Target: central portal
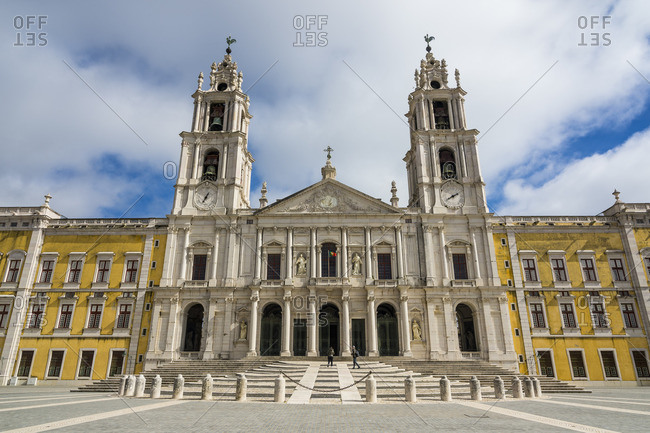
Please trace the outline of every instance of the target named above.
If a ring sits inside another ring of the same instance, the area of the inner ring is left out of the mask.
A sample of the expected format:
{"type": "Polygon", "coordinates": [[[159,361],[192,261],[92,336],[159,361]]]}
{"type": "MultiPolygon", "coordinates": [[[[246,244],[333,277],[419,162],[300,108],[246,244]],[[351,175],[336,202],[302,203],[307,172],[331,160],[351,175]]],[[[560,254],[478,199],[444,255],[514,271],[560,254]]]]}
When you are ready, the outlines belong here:
{"type": "Polygon", "coordinates": [[[335,305],[327,304],[321,308],[318,319],[320,350],[320,356],[326,356],[330,347],[334,348],[335,355],[339,355],[339,310],[335,305]]]}

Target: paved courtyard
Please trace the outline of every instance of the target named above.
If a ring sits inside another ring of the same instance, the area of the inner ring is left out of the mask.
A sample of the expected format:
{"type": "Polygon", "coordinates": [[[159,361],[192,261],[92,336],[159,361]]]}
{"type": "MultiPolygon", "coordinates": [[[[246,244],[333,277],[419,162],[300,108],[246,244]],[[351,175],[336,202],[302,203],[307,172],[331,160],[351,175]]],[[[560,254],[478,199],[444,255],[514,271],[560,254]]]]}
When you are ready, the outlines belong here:
{"type": "Polygon", "coordinates": [[[541,399],[530,400],[433,402],[410,404],[405,403],[348,405],[342,404],[294,405],[288,404],[186,400],[120,398],[110,393],[71,393],[69,388],[60,386],[41,386],[37,387],[0,387],[0,431],[33,432],[59,429],[63,431],[216,431],[238,432],[259,431],[267,432],[326,431],[384,432],[389,431],[528,431],[637,432],[650,430],[650,388],[594,389],[593,394],[572,395],[566,394],[545,396],[541,399]]]}

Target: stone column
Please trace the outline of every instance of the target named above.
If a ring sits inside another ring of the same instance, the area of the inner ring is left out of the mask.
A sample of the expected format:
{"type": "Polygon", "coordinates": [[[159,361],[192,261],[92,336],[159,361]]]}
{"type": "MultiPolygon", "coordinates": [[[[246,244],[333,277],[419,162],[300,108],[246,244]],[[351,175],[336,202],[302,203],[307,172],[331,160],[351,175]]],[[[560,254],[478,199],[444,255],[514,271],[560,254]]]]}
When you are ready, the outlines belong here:
{"type": "Polygon", "coordinates": [[[308,321],[307,319],[308,329],[308,356],[317,356],[316,343],[316,328],[318,320],[316,313],[316,298],[315,294],[313,290],[310,290],[310,295],[308,299],[309,306],[308,321]]]}
{"type": "Polygon", "coordinates": [[[480,267],[480,262],[478,254],[477,242],[476,233],[476,229],[471,227],[472,249],[472,253],[474,261],[475,273],[474,278],[478,279],[482,279],[480,267]]]}
{"type": "Polygon", "coordinates": [[[284,299],[284,307],[282,313],[282,332],[281,339],[281,356],[291,356],[290,345],[291,317],[291,291],[286,289],[285,288],[284,299]]]}
{"type": "Polygon", "coordinates": [[[375,300],[374,291],[369,291],[367,299],[368,303],[367,302],[368,325],[369,337],[368,335],[369,343],[369,356],[377,356],[379,355],[377,347],[377,330],[376,319],[375,300]]]}
{"type": "Polygon", "coordinates": [[[341,231],[342,240],[341,267],[341,278],[347,278],[349,274],[348,263],[348,235],[347,228],[342,228],[341,231]]]}
{"type": "Polygon", "coordinates": [[[199,162],[200,145],[198,141],[194,143],[193,155],[192,174],[192,178],[198,178],[200,177],[198,172],[199,162]]]}
{"type": "Polygon", "coordinates": [[[181,268],[179,274],[179,278],[181,282],[187,279],[186,273],[187,275],[187,258],[189,243],[189,239],[190,231],[189,227],[184,229],[184,239],[183,246],[181,250],[181,268]]]}
{"type": "Polygon", "coordinates": [[[366,280],[368,285],[368,283],[372,284],[373,278],[373,271],[371,251],[371,228],[366,226],[365,231],[365,258],[366,280]]]}
{"type": "Polygon", "coordinates": [[[291,283],[293,276],[293,256],[292,252],[293,248],[293,229],[289,227],[287,229],[287,235],[286,258],[286,280],[288,284],[292,284],[291,283]]]}
{"type": "Polygon", "coordinates": [[[397,251],[397,274],[398,272],[397,278],[401,279],[405,277],[404,272],[404,252],[402,246],[402,229],[400,225],[395,228],[396,241],[397,251]]]}
{"type": "Polygon", "coordinates": [[[218,262],[219,244],[219,239],[220,229],[216,229],[212,258],[211,270],[210,281],[210,285],[216,285],[216,279],[218,262]]]}
{"type": "Polygon", "coordinates": [[[351,356],[350,331],[350,326],[349,303],[349,294],[347,290],[344,290],[342,298],[342,347],[341,356],[351,356]]]}
{"type": "Polygon", "coordinates": [[[429,353],[429,360],[437,359],[440,355],[441,349],[439,346],[439,341],[436,334],[436,331],[440,332],[440,330],[433,329],[436,322],[435,317],[435,308],[436,304],[435,300],[432,296],[432,289],[424,289],[428,292],[426,295],[426,318],[427,330],[426,339],[428,343],[429,353]]]}
{"type": "Polygon", "coordinates": [[[472,400],[478,400],[478,401],[482,400],[481,390],[480,385],[480,383],[476,376],[472,376],[470,380],[470,396],[472,400]]]}
{"type": "Polygon", "coordinates": [[[256,257],[255,268],[255,272],[254,279],[257,284],[261,279],[262,255],[262,248],[263,232],[263,228],[258,228],[257,231],[256,257]]]}
{"type": "Polygon", "coordinates": [[[371,372],[370,374],[366,380],[366,402],[369,403],[375,403],[377,400],[376,381],[371,372]]]}
{"type": "Polygon", "coordinates": [[[400,311],[402,328],[403,342],[403,356],[412,356],[410,345],[410,328],[408,308],[408,297],[407,288],[400,288],[400,311]]]}
{"type": "Polygon", "coordinates": [[[425,256],[426,278],[426,282],[427,286],[434,286],[435,284],[434,268],[435,264],[434,260],[433,243],[433,226],[424,226],[424,238],[425,256]]]}
{"type": "Polygon", "coordinates": [[[286,394],[286,385],[284,377],[281,375],[275,379],[274,384],[274,402],[284,403],[286,394]]]}
{"type": "Polygon", "coordinates": [[[310,278],[317,278],[317,269],[316,246],[316,228],[312,227],[310,230],[310,265],[311,273],[310,278]]]}
{"type": "MultiPolygon", "coordinates": [[[[231,335],[232,313],[234,299],[232,293],[231,293],[226,296],[224,300],[225,304],[223,321],[222,328],[221,339],[222,337],[221,346],[221,353],[222,357],[228,359],[229,357],[231,347],[231,343],[233,340],[231,335]]],[[[250,341],[250,335],[254,332],[252,327],[251,327],[249,322],[248,333],[249,343],[250,341]]]]}
{"type": "Polygon", "coordinates": [[[166,344],[165,351],[168,355],[170,360],[173,359],[174,353],[178,348],[175,347],[176,324],[178,312],[178,298],[179,297],[175,296],[170,299],[170,309],[168,321],[167,339],[166,344]]]}
{"type": "Polygon", "coordinates": [[[250,299],[251,301],[250,322],[248,330],[249,346],[248,356],[256,356],[257,354],[256,348],[258,329],[257,322],[258,324],[258,314],[259,292],[257,289],[253,289],[250,299]]]}
{"type": "Polygon", "coordinates": [[[452,360],[455,359],[461,359],[461,356],[459,344],[454,311],[452,306],[450,297],[443,297],[443,306],[445,325],[445,333],[447,336],[447,349],[448,359],[452,360]]]}
{"type": "Polygon", "coordinates": [[[228,147],[229,146],[225,145],[223,150],[222,161],[220,161],[221,167],[221,173],[220,178],[223,179],[226,177],[227,173],[228,150],[228,147]]]}
{"type": "Polygon", "coordinates": [[[202,382],[202,389],[201,400],[212,400],[213,395],[213,379],[211,375],[207,374],[204,378],[202,382]]]}
{"type": "MultiPolygon", "coordinates": [[[[494,327],[494,323],[492,319],[492,310],[490,300],[482,293],[479,301],[480,307],[482,311],[483,321],[485,325],[486,335],[484,340],[488,347],[480,347],[481,351],[488,354],[488,359],[490,360],[499,352],[494,327]]],[[[507,333],[506,328],[504,328],[504,333],[507,333]]]]}
{"type": "Polygon", "coordinates": [[[449,266],[447,256],[447,251],[445,243],[445,239],[444,230],[443,226],[439,226],[438,229],[439,230],[440,244],[442,256],[442,261],[443,281],[443,285],[449,283],[449,266]]]}
{"type": "Polygon", "coordinates": [[[417,402],[417,396],[416,385],[415,381],[412,376],[408,376],[404,381],[405,387],[405,398],[406,402],[414,403],[417,402]]]}
{"type": "Polygon", "coordinates": [[[204,353],[203,359],[209,359],[214,358],[212,354],[213,350],[215,322],[216,306],[216,300],[210,299],[209,298],[208,303],[207,318],[203,320],[206,325],[205,334],[205,344],[204,353]]]}
{"type": "Polygon", "coordinates": [[[440,392],[441,400],[444,401],[452,401],[451,386],[449,379],[445,376],[443,376],[440,380],[440,392]]]}

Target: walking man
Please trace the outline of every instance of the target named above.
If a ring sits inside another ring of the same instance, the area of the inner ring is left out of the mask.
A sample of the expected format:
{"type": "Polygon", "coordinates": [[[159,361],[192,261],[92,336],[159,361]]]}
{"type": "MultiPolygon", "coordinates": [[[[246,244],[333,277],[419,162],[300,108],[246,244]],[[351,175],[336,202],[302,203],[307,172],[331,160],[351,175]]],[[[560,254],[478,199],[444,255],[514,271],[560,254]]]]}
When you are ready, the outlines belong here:
{"type": "Polygon", "coordinates": [[[360,369],[360,367],[358,363],[357,362],[357,358],[359,355],[359,353],[355,346],[352,346],[351,355],[352,353],[353,363],[353,370],[355,367],[360,369]]]}
{"type": "Polygon", "coordinates": [[[334,366],[333,361],[334,356],[335,352],[333,348],[334,347],[330,347],[327,354],[328,359],[328,363],[327,366],[334,366]]]}

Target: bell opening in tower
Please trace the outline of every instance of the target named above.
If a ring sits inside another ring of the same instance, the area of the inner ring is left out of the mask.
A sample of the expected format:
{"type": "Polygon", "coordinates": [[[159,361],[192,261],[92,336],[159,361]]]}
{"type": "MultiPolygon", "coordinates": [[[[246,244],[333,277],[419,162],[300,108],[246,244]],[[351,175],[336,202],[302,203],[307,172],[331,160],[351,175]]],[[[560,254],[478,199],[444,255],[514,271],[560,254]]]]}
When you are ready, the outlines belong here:
{"type": "Polygon", "coordinates": [[[203,170],[203,174],[201,180],[216,181],[217,179],[217,173],[219,162],[219,151],[212,151],[207,153],[204,159],[203,170]]]}
{"type": "Polygon", "coordinates": [[[435,129],[450,129],[449,117],[447,101],[433,101],[434,114],[435,120],[435,129]]]}
{"type": "Polygon", "coordinates": [[[447,149],[442,149],[439,153],[439,159],[440,165],[441,175],[443,179],[457,179],[457,173],[455,159],[454,154],[451,150],[447,149]]]}
{"type": "Polygon", "coordinates": [[[223,124],[225,109],[225,103],[214,103],[210,105],[209,131],[223,131],[223,124]]]}

